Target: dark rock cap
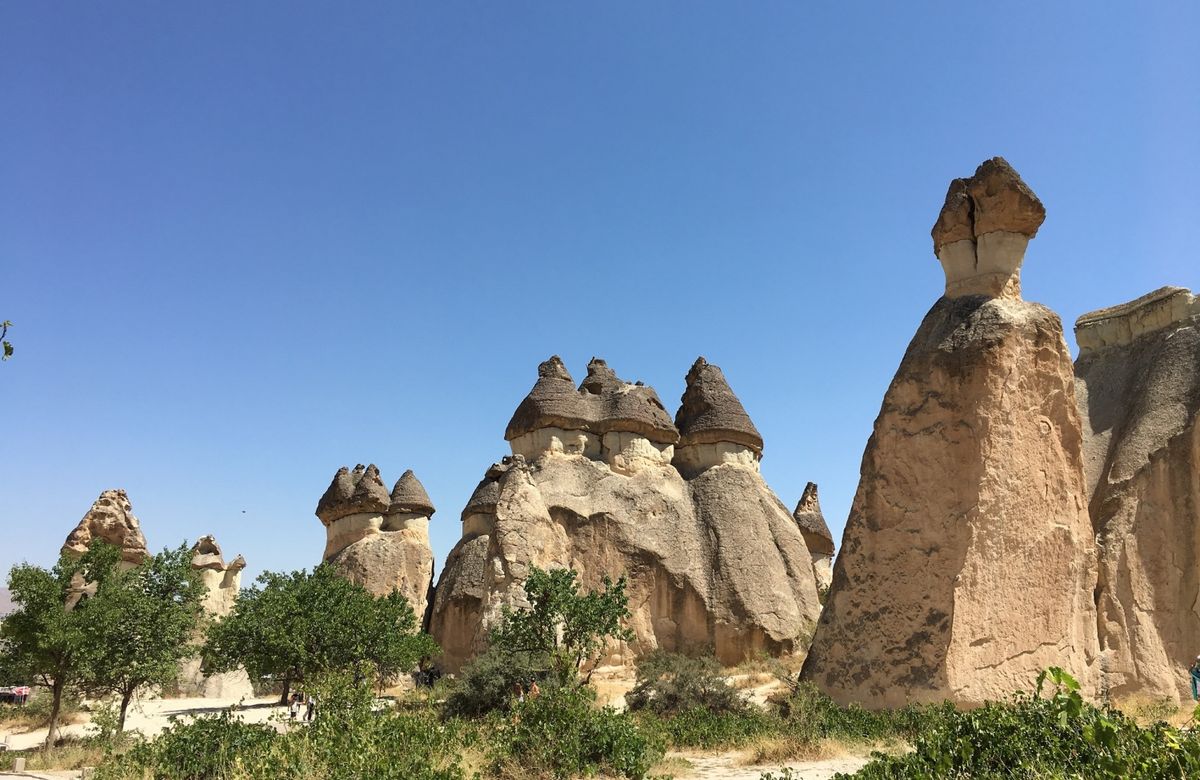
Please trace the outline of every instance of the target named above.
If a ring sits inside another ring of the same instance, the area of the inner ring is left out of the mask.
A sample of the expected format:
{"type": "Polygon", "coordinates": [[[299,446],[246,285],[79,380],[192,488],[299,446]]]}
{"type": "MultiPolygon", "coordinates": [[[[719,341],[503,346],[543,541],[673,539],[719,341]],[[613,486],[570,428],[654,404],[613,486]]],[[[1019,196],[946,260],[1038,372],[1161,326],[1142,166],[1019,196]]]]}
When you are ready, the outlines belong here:
{"type": "Polygon", "coordinates": [[[389,512],[409,512],[425,514],[433,516],[435,509],[424,487],[411,469],[404,472],[395,485],[391,493],[389,512]]]}
{"type": "Polygon", "coordinates": [[[1045,218],[1045,208],[1038,198],[1007,161],[1000,157],[995,157],[981,164],[971,178],[951,180],[944,204],[931,232],[936,255],[944,245],[965,239],[975,239],[990,232],[1001,231],[1015,232],[1033,238],[1045,218]]]}
{"type": "Polygon", "coordinates": [[[832,556],[835,548],[834,542],[819,505],[817,483],[808,482],[796,507],[793,516],[803,535],[810,552],[832,556]]]}
{"type": "Polygon", "coordinates": [[[548,427],[587,431],[601,435],[611,431],[633,432],[660,444],[672,444],[678,441],[678,432],[653,388],[637,383],[631,384],[619,379],[613,370],[601,359],[593,358],[588,365],[588,374],[578,389],[574,388],[569,374],[557,355],[539,365],[539,377],[530,393],[521,403],[507,426],[505,438],[510,441],[526,433],[548,427]]]}
{"type": "Polygon", "coordinates": [[[344,466],[338,470],[329,487],[319,501],[315,514],[326,525],[348,515],[364,512],[385,512],[390,504],[387,490],[380,477],[378,469],[374,464],[365,467],[359,463],[352,472],[344,466]]]}
{"type": "Polygon", "coordinates": [[[471,514],[490,514],[495,512],[500,493],[499,477],[494,478],[486,477],[478,483],[461,515],[464,519],[471,514]]]}
{"type": "Polygon", "coordinates": [[[680,432],[680,445],[722,442],[731,442],[748,447],[761,454],[763,447],[762,437],[729,385],[720,368],[707,362],[704,357],[698,357],[686,376],[686,388],[674,421],[680,432]]]}
{"type": "Polygon", "coordinates": [[[514,413],[508,424],[505,435],[506,440],[512,440],[523,434],[546,427],[557,427],[565,429],[586,429],[590,422],[590,409],[575,387],[572,377],[558,356],[554,355],[538,366],[538,380],[514,413]]]}

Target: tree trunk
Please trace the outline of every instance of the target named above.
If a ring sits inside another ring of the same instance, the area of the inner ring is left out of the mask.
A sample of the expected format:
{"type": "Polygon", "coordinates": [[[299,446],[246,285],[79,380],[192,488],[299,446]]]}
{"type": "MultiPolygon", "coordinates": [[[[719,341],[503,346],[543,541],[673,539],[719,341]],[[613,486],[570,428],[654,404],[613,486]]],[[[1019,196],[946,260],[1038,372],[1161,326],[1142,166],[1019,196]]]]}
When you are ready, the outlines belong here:
{"type": "Polygon", "coordinates": [[[284,676],[283,685],[283,689],[280,701],[280,705],[287,705],[289,696],[291,679],[290,675],[284,676]]]}
{"type": "Polygon", "coordinates": [[[47,747],[53,746],[57,741],[59,737],[59,727],[58,723],[60,714],[62,696],[64,691],[65,685],[60,678],[56,678],[51,686],[52,700],[52,705],[46,742],[47,747]]]}
{"type": "Polygon", "coordinates": [[[118,733],[124,732],[127,710],[134,691],[131,689],[123,692],[120,707],[118,726],[118,733]]]}

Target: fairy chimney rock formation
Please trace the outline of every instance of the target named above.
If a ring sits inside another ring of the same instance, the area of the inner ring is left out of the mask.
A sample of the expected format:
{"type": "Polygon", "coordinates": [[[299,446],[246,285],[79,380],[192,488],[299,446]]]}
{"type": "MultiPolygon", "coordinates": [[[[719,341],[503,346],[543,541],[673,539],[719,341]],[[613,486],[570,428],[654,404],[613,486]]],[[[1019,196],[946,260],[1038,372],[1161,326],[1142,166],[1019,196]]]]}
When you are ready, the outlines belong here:
{"type": "Polygon", "coordinates": [[[222,617],[230,613],[240,590],[241,572],[246,566],[244,558],[240,555],[227,565],[224,560],[220,547],[212,535],[201,536],[193,547],[191,565],[192,569],[197,572],[206,589],[206,594],[203,605],[206,613],[212,617],[222,617]]]}
{"type": "Polygon", "coordinates": [[[1011,166],[1003,158],[997,157],[982,163],[971,178],[951,181],[944,204],[932,231],[935,253],[942,265],[946,279],[945,296],[950,297],[969,295],[1020,297],[1020,270],[1028,241],[1035,236],[1045,217],[1044,206],[1011,166]]]}
{"type": "Polygon", "coordinates": [[[532,460],[547,452],[583,455],[594,460],[602,460],[617,469],[636,469],[643,460],[658,463],[671,461],[679,434],[654,390],[640,383],[630,383],[620,379],[604,360],[594,358],[589,362],[587,376],[576,390],[570,374],[558,356],[553,356],[538,366],[538,380],[514,413],[505,433],[513,454],[532,460]]]}
{"type": "MultiPolygon", "coordinates": [[[[220,620],[232,612],[240,590],[241,573],[247,564],[241,554],[226,565],[220,546],[211,534],[199,538],[192,548],[191,568],[197,573],[206,590],[202,606],[208,620],[220,620]]],[[[238,699],[251,698],[255,695],[248,675],[242,668],[220,674],[208,675],[203,674],[201,658],[197,655],[186,659],[181,663],[177,684],[180,695],[224,699],[238,699]]],[[[197,631],[197,641],[203,641],[203,628],[197,631]]]]}
{"type": "Polygon", "coordinates": [[[1083,471],[1082,436],[1071,362],[1058,316],[1044,306],[1020,300],[1018,274],[1020,253],[1043,219],[1042,205],[1008,165],[998,158],[983,164],[972,178],[955,182],[932,234],[947,274],[947,292],[924,317],[887,392],[863,458],[860,481],[833,570],[833,581],[802,673],[838,701],[876,708],[943,700],[972,705],[1030,687],[1040,670],[1059,665],[1076,675],[1088,696],[1097,691],[1096,560],[1083,471]]]}
{"type": "Polygon", "coordinates": [[[376,466],[359,464],[352,470],[341,467],[318,503],[316,514],[326,528],[327,538],[323,559],[348,579],[362,585],[375,595],[386,595],[397,589],[407,598],[419,619],[426,613],[433,573],[433,556],[429,538],[429,522],[435,510],[424,487],[411,470],[405,472],[389,493],[376,466]]]}
{"type": "Polygon", "coordinates": [[[793,513],[793,517],[804,539],[812,558],[813,571],[819,588],[828,590],[832,580],[832,564],[835,547],[832,535],[824,518],[819,504],[817,483],[808,482],[793,513]]]}
{"type": "Polygon", "coordinates": [[[729,386],[720,368],[699,357],[686,375],[686,388],[674,422],[681,435],[675,449],[673,462],[685,477],[695,476],[711,466],[730,461],[736,461],[756,469],[762,456],[763,440],[741,403],[729,386]]]}
{"type": "Polygon", "coordinates": [[[763,652],[782,654],[798,650],[799,638],[812,624],[820,608],[808,550],[799,529],[757,471],[762,440],[716,367],[697,360],[678,420],[687,427],[682,441],[653,388],[621,380],[604,362],[593,358],[578,389],[560,359],[553,357],[539,365],[537,382],[511,419],[505,435],[514,453],[489,468],[462,512],[463,533],[441,572],[429,629],[443,650],[443,668],[454,671],[481,649],[505,606],[524,605],[523,583],[531,567],[576,569],[585,588],[599,588],[605,576],[627,576],[634,646],[610,648],[610,661],[629,662],[648,650],[707,648],[729,664],[763,652]],[[677,441],[685,448],[724,445],[739,457],[710,458],[703,471],[679,467],[677,441]]]}
{"type": "Polygon", "coordinates": [[[131,503],[126,492],[121,489],[104,490],[66,539],[61,553],[82,556],[96,540],[102,540],[120,549],[122,562],[131,567],[142,563],[148,556],[146,544],[138,519],[133,515],[131,503]]]}
{"type": "Polygon", "coordinates": [[[1194,607],[1200,588],[1200,540],[1200,422],[1200,298],[1180,287],[1164,287],[1129,303],[1085,314],[1075,324],[1080,353],[1075,364],[1076,392],[1083,419],[1085,470],[1092,518],[1100,548],[1098,600],[1100,645],[1104,655],[1104,691],[1116,700],[1134,697],[1191,702],[1187,670],[1200,647],[1200,617],[1194,607]]]}

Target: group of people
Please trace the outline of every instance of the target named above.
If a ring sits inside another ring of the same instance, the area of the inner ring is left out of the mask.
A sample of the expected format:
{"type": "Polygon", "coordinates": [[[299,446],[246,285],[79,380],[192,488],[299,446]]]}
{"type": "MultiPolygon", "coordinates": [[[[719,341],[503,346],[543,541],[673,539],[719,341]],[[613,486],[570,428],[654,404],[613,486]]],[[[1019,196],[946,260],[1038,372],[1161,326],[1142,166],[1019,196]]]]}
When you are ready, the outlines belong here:
{"type": "Polygon", "coordinates": [[[526,698],[535,699],[540,695],[540,689],[536,680],[531,680],[528,688],[520,681],[514,682],[513,695],[518,702],[524,702],[526,698]]]}
{"type": "Polygon", "coordinates": [[[299,718],[301,707],[305,708],[304,721],[311,722],[314,718],[316,707],[316,700],[315,696],[301,692],[293,692],[289,699],[289,705],[290,720],[295,721],[299,718]]]}

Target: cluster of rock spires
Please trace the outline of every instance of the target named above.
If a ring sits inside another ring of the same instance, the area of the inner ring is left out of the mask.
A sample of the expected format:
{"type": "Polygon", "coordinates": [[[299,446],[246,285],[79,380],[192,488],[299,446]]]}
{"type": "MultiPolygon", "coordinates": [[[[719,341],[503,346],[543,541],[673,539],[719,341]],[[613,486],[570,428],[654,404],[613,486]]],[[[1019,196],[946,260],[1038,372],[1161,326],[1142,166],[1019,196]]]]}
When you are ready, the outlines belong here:
{"type": "Polygon", "coordinates": [[[323,559],[347,578],[377,595],[385,595],[397,589],[408,599],[419,618],[425,615],[433,574],[433,555],[429,540],[428,526],[435,509],[423,486],[411,470],[405,471],[389,493],[375,465],[360,465],[351,470],[342,466],[318,504],[316,514],[326,528],[327,538],[323,559]]]}
{"type": "MultiPolygon", "coordinates": [[[[145,538],[126,491],[118,489],[104,490],[68,536],[61,550],[62,554],[79,557],[85,554],[95,541],[104,541],[121,549],[121,566],[135,568],[149,557],[145,538]]],[[[227,566],[214,536],[208,535],[200,538],[192,548],[191,566],[207,589],[202,604],[207,620],[218,620],[231,612],[240,589],[240,574],[247,564],[241,554],[227,566]]],[[[185,660],[181,666],[178,683],[179,692],[186,695],[222,698],[240,698],[254,696],[250,681],[244,669],[207,677],[202,671],[200,657],[185,660]]],[[[66,606],[70,610],[85,596],[95,593],[95,585],[78,576],[73,582],[66,606]]]]}
{"type": "MultiPolygon", "coordinates": [[[[1024,688],[1047,666],[1065,667],[1079,679],[1086,695],[1189,699],[1187,669],[1200,644],[1200,300],[1184,288],[1166,287],[1126,304],[1086,314],[1074,326],[1080,354],[1072,364],[1057,314],[1021,298],[1020,272],[1026,248],[1046,217],[1043,205],[1007,162],[996,157],[951,184],[931,237],[945,276],[944,294],[925,315],[889,387],[862,460],[860,479],[838,556],[811,482],[790,515],[759,474],[763,439],[718,367],[697,359],[673,421],[652,387],[621,380],[603,360],[593,359],[578,387],[557,355],[539,365],[537,381],[506,427],[511,454],[489,467],[462,512],[462,537],[450,554],[435,589],[428,528],[434,505],[411,470],[388,492],[375,465],[339,469],[315,511],[328,533],[323,559],[376,594],[401,590],[443,649],[442,667],[452,673],[482,648],[503,607],[524,604],[522,585],[531,567],[573,567],[587,588],[609,576],[627,576],[634,643],[610,649],[613,660],[628,661],[650,649],[709,650],[729,664],[760,652],[790,654],[816,625],[802,674],[838,701],[880,708],[943,699],[970,706],[1024,688]]],[[[119,546],[127,566],[145,559],[145,541],[124,491],[105,491],[68,538],[63,551],[81,555],[97,537],[119,546]]],[[[226,564],[214,539],[204,536],[194,548],[193,564],[208,586],[207,611],[216,620],[231,610],[244,560],[226,564]]],[[[203,678],[197,664],[183,674],[190,691],[225,694],[249,680],[203,678]]]]}
{"type": "MultiPolygon", "coordinates": [[[[730,663],[761,651],[790,653],[815,622],[819,609],[816,569],[832,555],[831,539],[819,553],[808,550],[804,531],[758,474],[763,440],[718,368],[699,358],[689,372],[683,402],[673,422],[652,387],[621,380],[602,360],[593,359],[579,387],[556,355],[540,365],[535,386],[517,408],[505,431],[513,454],[490,466],[462,512],[463,536],[448,557],[429,611],[428,627],[443,649],[442,667],[452,672],[481,650],[503,607],[523,604],[523,582],[531,567],[573,567],[586,587],[597,587],[605,576],[628,577],[634,646],[612,648],[613,657],[628,660],[651,649],[709,649],[730,663]]],[[[433,565],[427,535],[394,544],[384,541],[388,512],[414,512],[426,523],[433,506],[409,471],[388,498],[374,466],[339,470],[316,512],[329,531],[325,559],[378,592],[399,587],[418,608],[426,603],[433,565]],[[421,575],[392,580],[398,567],[346,566],[347,552],[365,544],[389,545],[398,560],[421,562],[421,575]]]]}

